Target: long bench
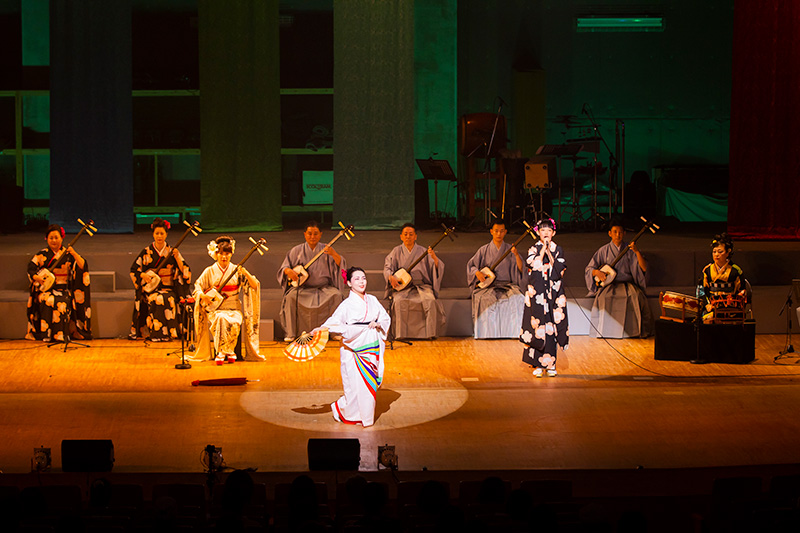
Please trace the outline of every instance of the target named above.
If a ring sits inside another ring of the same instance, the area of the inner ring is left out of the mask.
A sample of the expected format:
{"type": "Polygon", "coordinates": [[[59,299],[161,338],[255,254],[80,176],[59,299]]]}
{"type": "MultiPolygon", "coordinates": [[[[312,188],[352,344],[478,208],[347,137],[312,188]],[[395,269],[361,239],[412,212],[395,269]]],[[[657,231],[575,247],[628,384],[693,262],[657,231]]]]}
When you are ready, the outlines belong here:
{"type": "MultiPolygon", "coordinates": [[[[98,338],[124,338],[129,332],[134,291],[130,289],[111,292],[92,291],[92,318],[94,335],[98,338]]],[[[785,316],[778,316],[790,287],[786,286],[755,286],[753,290],[753,310],[757,323],[757,334],[775,334],[784,333],[786,329],[785,316]]],[[[472,335],[471,301],[469,289],[465,287],[444,287],[439,295],[447,316],[446,336],[465,337],[472,335]]],[[[0,322],[0,338],[11,339],[23,337],[26,330],[25,312],[28,292],[24,290],[2,290],[0,294],[0,316],[5,317],[0,322]]],[[[568,304],[567,308],[570,326],[570,334],[574,336],[588,335],[591,327],[589,321],[593,299],[586,297],[586,287],[567,287],[568,304]]],[[[279,317],[282,292],[281,288],[268,288],[261,291],[262,331],[263,340],[284,337],[279,325],[279,317]],[[267,329],[274,325],[273,332],[267,329]]],[[[658,317],[660,313],[658,294],[662,289],[692,294],[694,287],[652,287],[647,290],[649,306],[654,317],[658,317]]],[[[388,301],[383,298],[383,292],[370,291],[388,307],[388,301]]],[[[372,282],[374,273],[369,273],[369,286],[376,286],[372,282]]]]}
{"type": "MultiPolygon", "coordinates": [[[[126,337],[129,331],[132,310],[133,292],[128,272],[134,254],[109,251],[93,254],[91,259],[93,324],[93,332],[97,338],[126,337]]],[[[788,292],[795,265],[800,264],[800,252],[768,250],[754,253],[737,253],[736,260],[743,268],[753,286],[753,308],[759,334],[780,334],[786,331],[785,316],[779,316],[788,292]]],[[[707,251],[687,252],[677,250],[648,252],[651,285],[647,290],[648,302],[654,318],[660,315],[658,293],[666,290],[694,295],[693,283],[699,271],[708,260],[707,251]]],[[[448,316],[445,336],[464,337],[472,335],[470,290],[466,287],[466,265],[472,254],[468,252],[443,252],[438,255],[446,264],[440,299],[448,316]]],[[[0,322],[0,338],[21,338],[26,330],[25,311],[27,278],[23,268],[25,259],[20,256],[18,270],[0,280],[0,313],[6,318],[0,322]]],[[[586,297],[582,266],[588,263],[592,252],[579,250],[567,251],[568,268],[565,280],[571,335],[588,335],[590,328],[589,319],[592,299],[586,297]]],[[[279,317],[282,291],[277,285],[276,274],[283,257],[279,252],[248,262],[248,269],[262,281],[262,320],[274,322],[274,330],[268,331],[269,323],[262,324],[263,338],[283,338],[279,317]]],[[[383,293],[384,282],[382,271],[385,254],[380,252],[347,252],[347,265],[357,265],[367,270],[368,290],[388,306],[383,293]]],[[[197,276],[211,260],[206,254],[186,251],[185,256],[197,276]]]]}

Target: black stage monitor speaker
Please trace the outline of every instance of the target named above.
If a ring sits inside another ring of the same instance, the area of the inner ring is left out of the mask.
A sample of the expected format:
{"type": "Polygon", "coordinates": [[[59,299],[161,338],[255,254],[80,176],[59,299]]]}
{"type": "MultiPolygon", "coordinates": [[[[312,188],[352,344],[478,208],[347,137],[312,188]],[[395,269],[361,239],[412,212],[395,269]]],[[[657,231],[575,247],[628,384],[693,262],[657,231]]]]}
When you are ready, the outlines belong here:
{"type": "Polygon", "coordinates": [[[357,471],[360,463],[360,441],[356,438],[339,439],[319,438],[312,438],[308,440],[308,462],[310,471],[322,471],[345,470],[357,471]]]}
{"type": "Polygon", "coordinates": [[[114,447],[111,439],[103,439],[99,440],[62,440],[61,447],[62,471],[67,472],[107,472],[112,470],[114,460],[114,447]]]}

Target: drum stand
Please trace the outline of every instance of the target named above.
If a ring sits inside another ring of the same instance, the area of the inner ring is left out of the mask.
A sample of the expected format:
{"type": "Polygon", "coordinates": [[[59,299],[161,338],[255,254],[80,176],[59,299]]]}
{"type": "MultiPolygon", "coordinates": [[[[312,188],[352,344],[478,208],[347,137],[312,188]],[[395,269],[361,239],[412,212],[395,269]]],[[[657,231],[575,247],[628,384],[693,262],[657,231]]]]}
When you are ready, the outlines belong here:
{"type": "MultiPolygon", "coordinates": [[[[524,212],[525,214],[529,213],[533,213],[533,219],[535,222],[551,216],[544,209],[543,197],[545,188],[541,187],[536,187],[534,188],[526,188],[530,196],[530,201],[524,212]],[[539,209],[536,209],[536,202],[533,194],[538,194],[539,198],[539,209]]],[[[526,217],[523,214],[523,219],[526,217]]]]}
{"type": "Polygon", "coordinates": [[[72,340],[69,331],[69,325],[72,311],[71,308],[71,302],[68,302],[66,313],[61,316],[62,324],[62,328],[63,340],[54,340],[47,345],[48,348],[55,345],[63,344],[63,351],[66,352],[70,344],[76,344],[72,348],[83,347],[89,347],[89,345],[72,340]]]}
{"type": "MultiPolygon", "coordinates": [[[[563,211],[569,214],[571,224],[574,225],[584,222],[584,217],[579,204],[577,185],[577,179],[576,162],[578,158],[577,156],[569,156],[564,158],[572,160],[572,192],[571,201],[563,211]]],[[[561,209],[559,212],[559,221],[561,220],[562,214],[561,209]]],[[[561,196],[559,192],[559,202],[561,202],[561,196]]],[[[561,186],[559,180],[559,188],[561,186]]]]}

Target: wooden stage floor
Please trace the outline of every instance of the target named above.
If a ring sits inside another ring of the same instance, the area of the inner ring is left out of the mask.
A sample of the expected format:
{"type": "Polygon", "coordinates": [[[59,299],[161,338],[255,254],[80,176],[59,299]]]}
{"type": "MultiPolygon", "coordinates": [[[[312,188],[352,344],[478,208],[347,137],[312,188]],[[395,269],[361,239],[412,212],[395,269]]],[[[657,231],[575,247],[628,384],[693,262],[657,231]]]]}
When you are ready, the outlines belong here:
{"type": "Polygon", "coordinates": [[[90,347],[67,350],[28,341],[0,341],[0,470],[6,473],[28,473],[34,446],[52,447],[54,470],[61,467],[60,446],[61,439],[112,439],[115,447],[115,472],[201,472],[200,455],[207,443],[220,446],[228,466],[270,472],[306,471],[308,438],[359,438],[362,451],[362,471],[375,470],[378,445],[395,444],[401,471],[571,469],[667,468],[800,463],[800,367],[798,357],[772,361],[784,346],[785,336],[760,335],[756,339],[757,360],[747,365],[697,364],[653,360],[653,340],[602,340],[574,336],[568,352],[559,355],[559,377],[536,379],[521,361],[521,344],[512,340],[482,341],[448,338],[397,345],[386,353],[386,378],[379,394],[376,426],[365,428],[336,424],[328,407],[342,392],[335,341],[311,363],[293,363],[282,354],[283,343],[262,343],[266,362],[215,366],[211,362],[194,363],[190,370],[175,370],[180,343],[154,344],[115,339],[89,341],[90,347]],[[192,380],[244,376],[253,382],[238,387],[191,387],[192,380]]]}

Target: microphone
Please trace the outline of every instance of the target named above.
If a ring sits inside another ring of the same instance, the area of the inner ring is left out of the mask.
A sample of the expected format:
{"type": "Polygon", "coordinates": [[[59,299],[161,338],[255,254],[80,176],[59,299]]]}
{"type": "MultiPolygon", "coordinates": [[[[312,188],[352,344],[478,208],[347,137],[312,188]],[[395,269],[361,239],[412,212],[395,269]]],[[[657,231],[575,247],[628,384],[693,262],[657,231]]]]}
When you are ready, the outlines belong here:
{"type": "Polygon", "coordinates": [[[499,101],[501,106],[510,107],[504,99],[500,96],[497,97],[499,101]]]}

